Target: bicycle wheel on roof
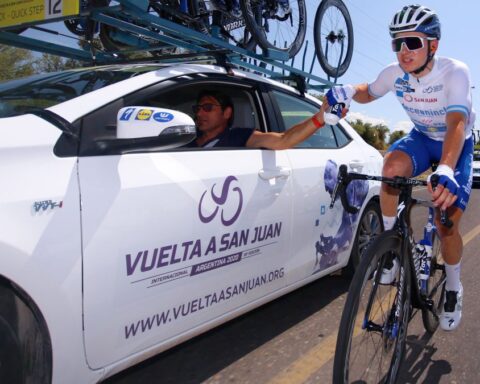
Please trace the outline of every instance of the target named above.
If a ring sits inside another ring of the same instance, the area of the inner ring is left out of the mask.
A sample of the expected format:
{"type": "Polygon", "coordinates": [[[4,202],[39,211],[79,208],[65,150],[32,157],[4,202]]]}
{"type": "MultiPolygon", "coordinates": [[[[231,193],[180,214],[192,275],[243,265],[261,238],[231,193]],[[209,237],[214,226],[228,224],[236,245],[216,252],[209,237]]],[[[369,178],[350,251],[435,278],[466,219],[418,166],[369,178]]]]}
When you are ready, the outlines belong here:
{"type": "Polygon", "coordinates": [[[306,8],[304,0],[241,0],[242,11],[248,29],[259,46],[264,49],[271,49],[288,53],[289,57],[293,57],[300,49],[304,42],[306,30],[306,8]]]}
{"type": "Polygon", "coordinates": [[[340,0],[322,0],[316,12],[314,26],[314,39],[316,54],[320,65],[327,75],[336,78],[340,77],[346,72],[350,64],[352,58],[354,42],[353,28],[350,15],[344,3],[340,0]]]}

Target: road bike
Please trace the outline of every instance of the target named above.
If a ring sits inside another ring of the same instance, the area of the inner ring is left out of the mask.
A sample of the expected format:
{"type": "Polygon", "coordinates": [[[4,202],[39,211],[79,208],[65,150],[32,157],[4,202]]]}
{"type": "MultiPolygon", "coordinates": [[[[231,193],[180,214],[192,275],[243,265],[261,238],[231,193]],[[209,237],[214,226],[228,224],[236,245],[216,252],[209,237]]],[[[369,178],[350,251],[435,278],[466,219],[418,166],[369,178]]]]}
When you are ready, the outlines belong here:
{"type": "MultiPolygon", "coordinates": [[[[205,35],[219,37],[234,45],[250,50],[254,50],[256,45],[263,49],[273,49],[287,53],[289,57],[293,57],[300,49],[305,38],[306,26],[306,11],[305,0],[140,0],[135,2],[135,7],[146,14],[153,15],[197,31],[205,35]]],[[[65,21],[65,25],[74,34],[91,39],[93,34],[98,33],[103,46],[109,52],[125,52],[137,49],[157,51],[164,54],[164,44],[148,36],[128,31],[124,31],[115,26],[104,23],[95,23],[84,16],[65,21]]],[[[131,16],[128,3],[123,4],[121,9],[109,11],[109,6],[115,2],[108,0],[81,0],[81,10],[84,14],[89,10],[101,8],[116,19],[137,25],[146,29],[151,32],[169,34],[145,20],[131,16]]]]}
{"type": "MultiPolygon", "coordinates": [[[[101,62],[110,60],[117,63],[119,59],[142,59],[147,54],[154,56],[164,56],[177,53],[199,53],[209,50],[230,50],[229,45],[244,48],[248,52],[236,51],[243,55],[253,54],[256,59],[263,58],[284,61],[294,57],[302,47],[306,32],[306,9],[305,0],[80,0],[80,13],[63,21],[66,27],[76,39],[83,50],[90,51],[94,61],[97,52],[108,53],[102,56],[101,62]],[[211,36],[225,40],[227,44],[218,44],[217,39],[210,39],[211,36]],[[138,52],[143,56],[130,56],[138,52]]],[[[350,16],[347,9],[341,0],[321,0],[315,18],[314,35],[317,58],[329,77],[334,76],[335,80],[347,70],[351,60],[353,48],[353,33],[350,16]]],[[[19,34],[29,28],[33,28],[48,33],[70,37],[57,30],[37,26],[33,24],[8,27],[7,31],[19,34]]]]}
{"type": "MultiPolygon", "coordinates": [[[[346,188],[351,180],[373,180],[380,181],[400,190],[397,218],[394,228],[378,235],[366,248],[352,280],[340,323],[334,360],[333,383],[395,383],[405,351],[407,331],[413,308],[421,311],[423,323],[427,332],[432,333],[437,329],[445,287],[446,274],[440,251],[440,244],[434,220],[435,210],[431,202],[412,198],[413,186],[425,186],[427,182],[419,179],[399,177],[389,178],[348,172],[345,164],[339,168],[337,184],[332,197],[331,207],[339,195],[343,208],[350,213],[354,213],[359,209],[350,205],[346,196],[346,188]],[[423,237],[419,242],[414,239],[410,221],[411,208],[415,206],[428,207],[428,219],[424,229],[423,237]],[[388,284],[381,283],[381,277],[384,266],[393,262],[395,258],[399,266],[392,283],[388,284]]],[[[441,210],[441,225],[451,226],[452,222],[441,210]]],[[[438,180],[432,176],[432,187],[438,180]]]]}
{"type": "Polygon", "coordinates": [[[322,68],[327,75],[336,79],[344,74],[347,70],[350,64],[353,55],[354,39],[353,28],[351,18],[347,8],[341,0],[322,0],[316,12],[314,26],[314,41],[317,58],[322,68]]]}

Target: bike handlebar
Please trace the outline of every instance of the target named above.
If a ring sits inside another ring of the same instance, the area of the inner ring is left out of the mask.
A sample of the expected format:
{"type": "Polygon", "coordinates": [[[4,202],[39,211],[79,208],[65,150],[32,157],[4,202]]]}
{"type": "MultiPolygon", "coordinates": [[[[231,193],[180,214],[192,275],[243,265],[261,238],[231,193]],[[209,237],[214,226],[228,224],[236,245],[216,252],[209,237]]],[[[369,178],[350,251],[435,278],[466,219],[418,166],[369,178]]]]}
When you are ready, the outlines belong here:
{"type": "MultiPolygon", "coordinates": [[[[349,204],[346,191],[349,183],[353,180],[371,180],[383,182],[397,189],[408,188],[415,186],[427,186],[427,181],[412,178],[408,178],[397,176],[393,178],[389,178],[381,176],[375,176],[357,173],[349,172],[348,171],[346,164],[340,165],[337,177],[337,182],[333,191],[330,206],[331,209],[333,207],[338,195],[339,195],[343,207],[348,213],[353,214],[357,213],[361,207],[356,207],[349,204]]],[[[453,222],[449,219],[446,210],[440,210],[440,223],[450,229],[453,225],[453,222]]],[[[434,190],[438,184],[439,176],[435,174],[431,176],[430,181],[434,190]]]]}

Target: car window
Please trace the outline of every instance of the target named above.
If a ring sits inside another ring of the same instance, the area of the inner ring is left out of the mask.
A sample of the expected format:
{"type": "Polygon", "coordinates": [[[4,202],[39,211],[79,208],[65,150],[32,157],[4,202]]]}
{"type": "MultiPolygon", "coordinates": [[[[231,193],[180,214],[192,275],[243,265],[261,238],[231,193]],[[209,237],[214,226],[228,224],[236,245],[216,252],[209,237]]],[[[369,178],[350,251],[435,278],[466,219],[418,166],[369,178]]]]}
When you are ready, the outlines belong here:
{"type": "Polygon", "coordinates": [[[32,108],[47,108],[126,79],[159,68],[149,66],[145,67],[129,66],[121,68],[114,66],[103,68],[89,68],[75,69],[59,72],[49,73],[0,83],[0,117],[14,116],[28,112],[32,108]]]}
{"type": "MultiPolygon", "coordinates": [[[[285,128],[288,129],[294,125],[312,116],[319,111],[319,107],[309,103],[302,99],[274,90],[273,95],[278,105],[285,128]]],[[[350,139],[342,129],[337,125],[333,126],[327,125],[318,130],[311,136],[303,142],[298,144],[295,148],[336,148],[341,147],[348,143],[350,139]]]]}
{"type": "MultiPolygon", "coordinates": [[[[178,79],[166,81],[126,96],[84,117],[82,124],[82,134],[81,155],[94,155],[99,141],[116,138],[116,117],[119,109],[128,106],[139,106],[163,108],[175,110],[185,113],[194,118],[192,107],[196,102],[196,97],[202,89],[218,90],[230,96],[235,107],[232,127],[241,128],[262,129],[259,116],[259,103],[256,99],[256,94],[252,86],[245,86],[221,81],[209,82],[202,81],[192,83],[191,78],[189,82],[178,79]]],[[[198,149],[194,148],[179,147],[175,149],[167,149],[168,151],[177,150],[181,151],[198,149]]],[[[115,154],[110,151],[103,154],[115,154]]]]}

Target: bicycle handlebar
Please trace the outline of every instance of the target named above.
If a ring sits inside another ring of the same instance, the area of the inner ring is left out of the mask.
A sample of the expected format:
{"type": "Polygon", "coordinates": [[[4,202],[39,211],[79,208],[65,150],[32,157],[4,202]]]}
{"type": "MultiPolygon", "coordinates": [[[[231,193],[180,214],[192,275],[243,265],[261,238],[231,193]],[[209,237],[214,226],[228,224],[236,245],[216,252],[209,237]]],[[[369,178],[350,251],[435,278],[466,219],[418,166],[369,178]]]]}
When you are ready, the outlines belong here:
{"type": "MultiPolygon", "coordinates": [[[[330,205],[332,209],[339,194],[343,208],[349,213],[353,214],[357,213],[361,207],[356,207],[349,204],[346,191],[349,183],[353,180],[371,180],[383,182],[395,188],[399,189],[416,186],[427,186],[427,181],[411,178],[402,177],[398,176],[391,178],[380,176],[375,176],[351,172],[348,172],[346,164],[340,165],[337,177],[337,182],[334,188],[330,205]]],[[[453,225],[453,222],[449,219],[446,210],[440,210],[440,223],[450,229],[453,225]]],[[[431,176],[430,181],[434,190],[438,184],[439,176],[435,174],[431,176]]]]}

